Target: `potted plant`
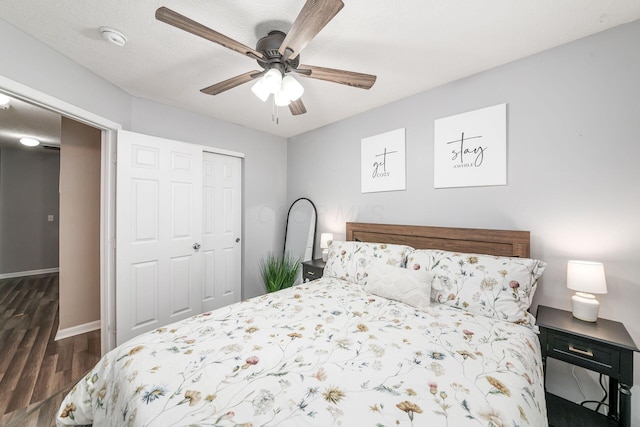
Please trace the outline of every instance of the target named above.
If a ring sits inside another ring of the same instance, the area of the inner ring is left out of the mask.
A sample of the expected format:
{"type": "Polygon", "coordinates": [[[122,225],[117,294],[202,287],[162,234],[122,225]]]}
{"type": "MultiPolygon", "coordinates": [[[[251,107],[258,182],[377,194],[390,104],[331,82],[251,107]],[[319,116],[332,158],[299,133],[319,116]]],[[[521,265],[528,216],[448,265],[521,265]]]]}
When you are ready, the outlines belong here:
{"type": "Polygon", "coordinates": [[[281,257],[270,253],[260,261],[260,270],[267,292],[272,292],[291,287],[297,279],[300,268],[300,261],[287,253],[281,257]]]}

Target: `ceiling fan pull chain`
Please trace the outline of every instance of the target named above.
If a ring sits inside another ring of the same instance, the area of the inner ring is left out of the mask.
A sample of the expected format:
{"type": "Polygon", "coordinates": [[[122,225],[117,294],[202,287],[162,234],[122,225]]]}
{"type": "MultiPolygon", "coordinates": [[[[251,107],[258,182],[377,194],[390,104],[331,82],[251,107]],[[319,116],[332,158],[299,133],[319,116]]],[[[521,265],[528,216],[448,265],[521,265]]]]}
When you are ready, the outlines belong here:
{"type": "Polygon", "coordinates": [[[274,121],[278,126],[279,124],[279,122],[278,109],[275,103],[275,97],[273,97],[272,104],[272,121],[274,121]]]}

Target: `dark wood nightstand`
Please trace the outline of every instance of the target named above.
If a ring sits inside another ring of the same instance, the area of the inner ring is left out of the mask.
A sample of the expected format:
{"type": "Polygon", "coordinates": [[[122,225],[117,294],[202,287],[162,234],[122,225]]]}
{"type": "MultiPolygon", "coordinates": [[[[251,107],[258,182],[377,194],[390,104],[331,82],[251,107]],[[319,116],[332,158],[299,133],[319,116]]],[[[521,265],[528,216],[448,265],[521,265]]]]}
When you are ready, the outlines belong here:
{"type": "Polygon", "coordinates": [[[322,277],[324,268],[326,262],[320,259],[313,260],[302,262],[303,274],[302,278],[303,282],[313,281],[322,277]]]}
{"type": "Polygon", "coordinates": [[[577,426],[584,427],[593,426],[617,426],[630,427],[631,417],[631,388],[633,384],[633,352],[639,351],[633,340],[622,323],[599,318],[596,322],[587,322],[574,318],[570,312],[539,305],[536,317],[539,328],[543,362],[546,376],[546,358],[550,357],[609,376],[609,406],[608,417],[577,404],[547,393],[547,407],[550,427],[577,426]]]}

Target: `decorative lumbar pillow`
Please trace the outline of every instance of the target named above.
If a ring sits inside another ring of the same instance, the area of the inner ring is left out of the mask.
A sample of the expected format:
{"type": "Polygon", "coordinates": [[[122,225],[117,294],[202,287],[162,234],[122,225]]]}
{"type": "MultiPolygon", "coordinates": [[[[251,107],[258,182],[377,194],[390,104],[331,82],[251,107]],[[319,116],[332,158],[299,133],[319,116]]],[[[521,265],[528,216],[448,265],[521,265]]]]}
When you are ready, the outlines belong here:
{"type": "Polygon", "coordinates": [[[433,274],[425,269],[413,270],[374,262],[369,264],[368,271],[368,280],[366,288],[367,292],[386,298],[402,302],[416,308],[424,311],[430,304],[431,283],[433,279],[433,274]]]}
{"type": "Polygon", "coordinates": [[[372,262],[377,262],[398,267],[404,267],[406,256],[413,248],[403,245],[359,242],[353,241],[333,241],[330,245],[326,264],[323,273],[323,277],[333,277],[352,282],[362,284],[367,284],[367,267],[372,262]]]}
{"type": "Polygon", "coordinates": [[[415,250],[407,256],[407,269],[431,271],[434,275],[432,286],[431,297],[436,302],[459,308],[476,314],[534,327],[535,318],[528,310],[532,302],[538,280],[547,265],[543,262],[533,259],[513,257],[505,257],[477,254],[459,253],[437,250],[415,250]]]}

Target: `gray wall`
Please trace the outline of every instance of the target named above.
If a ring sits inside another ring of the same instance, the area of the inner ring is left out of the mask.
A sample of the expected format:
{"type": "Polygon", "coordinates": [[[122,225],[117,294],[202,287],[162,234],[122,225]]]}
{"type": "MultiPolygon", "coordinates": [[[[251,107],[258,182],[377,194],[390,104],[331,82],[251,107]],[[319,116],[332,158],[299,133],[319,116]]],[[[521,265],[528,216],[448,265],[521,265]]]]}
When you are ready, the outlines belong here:
{"type": "Polygon", "coordinates": [[[135,98],[131,96],[0,19],[0,56],[3,65],[0,75],[120,124],[127,130],[178,140],[202,144],[245,153],[244,170],[244,242],[243,297],[250,297],[264,293],[264,288],[259,280],[258,263],[260,257],[267,252],[282,249],[285,220],[281,213],[286,202],[286,140],[236,125],[135,98]]]}
{"type": "Polygon", "coordinates": [[[5,147],[0,149],[0,275],[22,272],[58,268],[59,244],[59,201],[58,184],[60,159],[59,152],[36,149],[27,150],[5,147]],[[54,215],[54,222],[47,221],[48,215],[54,215]]]}
{"type": "MultiPolygon", "coordinates": [[[[535,297],[534,309],[539,303],[569,310],[571,292],[566,289],[566,264],[569,259],[597,260],[605,264],[609,293],[600,297],[602,317],[623,321],[636,342],[640,344],[640,318],[637,307],[640,296],[638,257],[640,250],[640,120],[638,116],[640,109],[640,20],[626,25],[478,74],[290,139],[288,151],[288,200],[307,195],[317,204],[319,211],[319,232],[332,232],[344,238],[344,221],[352,221],[531,230],[532,235],[532,255],[549,263],[535,297]],[[508,186],[442,189],[433,189],[433,123],[435,119],[505,102],[508,106],[508,186]],[[362,138],[404,127],[406,131],[407,171],[407,191],[361,194],[360,189],[360,142],[362,138]]],[[[636,369],[635,384],[640,384],[640,369],[636,369]]],[[[640,366],[640,357],[636,356],[636,366],[640,366]]]]}

